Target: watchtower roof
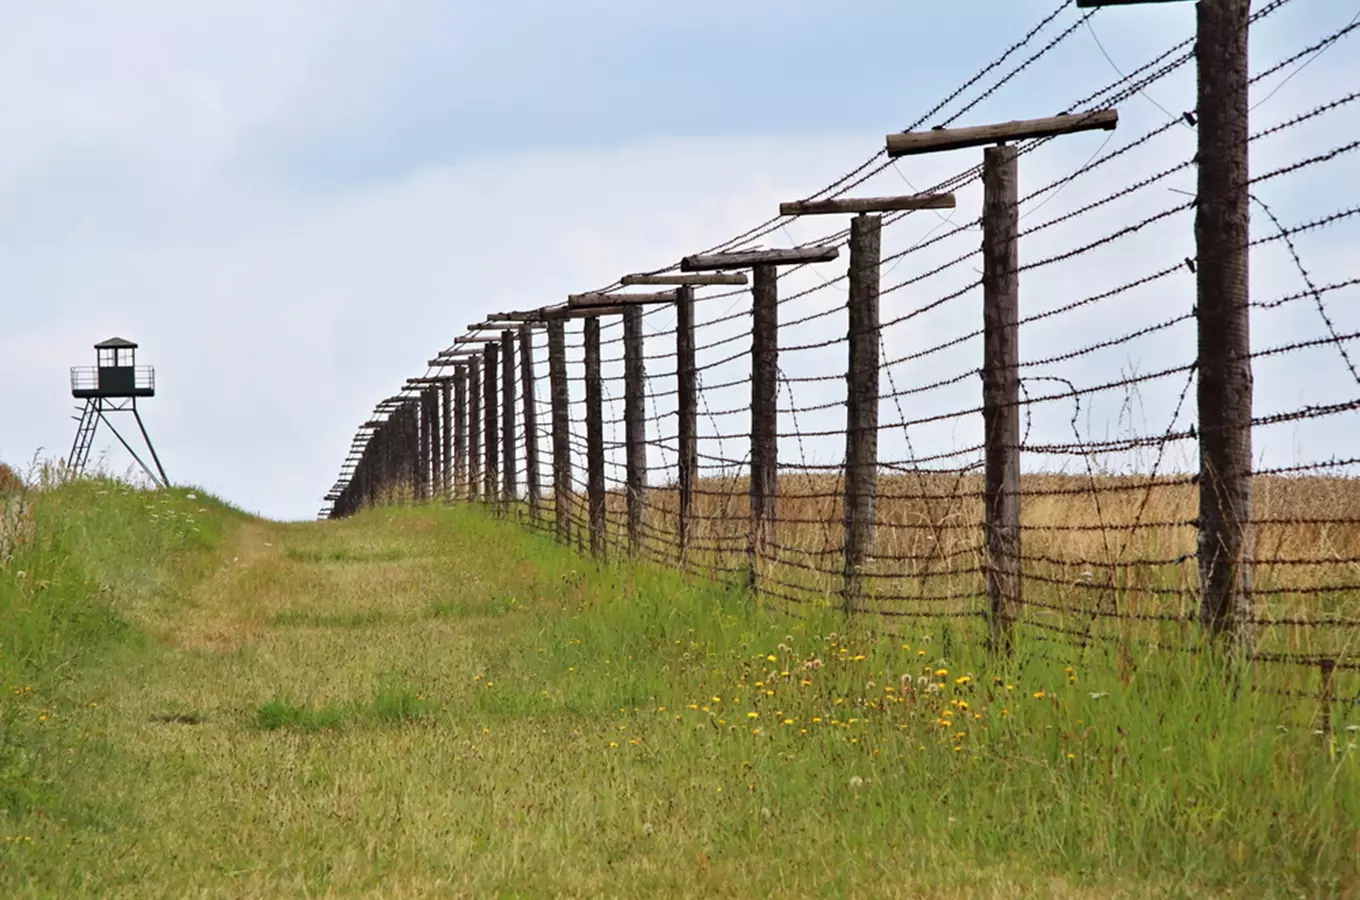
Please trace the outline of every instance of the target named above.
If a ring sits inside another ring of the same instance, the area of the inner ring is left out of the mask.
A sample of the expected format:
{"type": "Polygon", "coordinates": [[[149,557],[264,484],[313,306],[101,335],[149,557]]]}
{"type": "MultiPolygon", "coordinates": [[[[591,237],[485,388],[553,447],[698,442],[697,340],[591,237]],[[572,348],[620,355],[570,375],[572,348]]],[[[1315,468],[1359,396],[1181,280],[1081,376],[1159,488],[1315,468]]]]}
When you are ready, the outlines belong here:
{"type": "Polygon", "coordinates": [[[112,337],[94,345],[95,349],[135,349],[139,346],[135,343],[119,337],[112,337]]]}

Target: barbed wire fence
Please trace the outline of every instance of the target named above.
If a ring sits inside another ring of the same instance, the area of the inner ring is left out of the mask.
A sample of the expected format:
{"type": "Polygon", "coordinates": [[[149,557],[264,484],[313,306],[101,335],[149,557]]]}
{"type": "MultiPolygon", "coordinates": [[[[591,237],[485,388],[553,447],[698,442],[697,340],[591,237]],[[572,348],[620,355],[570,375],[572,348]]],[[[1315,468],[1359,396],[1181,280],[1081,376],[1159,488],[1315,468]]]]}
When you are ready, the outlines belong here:
{"type": "Polygon", "coordinates": [[[320,517],[346,517],[367,506],[416,501],[479,502],[599,557],[634,557],[745,585],[766,603],[794,615],[830,605],[900,633],[940,622],[1001,652],[1201,653],[1227,648],[1277,672],[1271,691],[1315,700],[1325,729],[1337,704],[1360,705],[1360,455],[1353,450],[1360,386],[1356,290],[1360,285],[1360,201],[1335,168],[1360,150],[1360,92],[1321,77],[1299,92],[1296,77],[1329,50],[1360,38],[1360,17],[1322,25],[1288,1],[1203,0],[1195,32],[1124,72],[1099,42],[1103,0],[1066,1],[867,160],[774,218],[676,264],[632,275],[554,306],[491,315],[438,354],[362,425],[320,517]],[[962,128],[956,124],[1081,36],[1093,39],[1117,77],[1049,117],[962,128]],[[1279,49],[1258,68],[1247,68],[1248,39],[1279,49]],[[818,227],[825,216],[851,217],[847,228],[818,227]]]}

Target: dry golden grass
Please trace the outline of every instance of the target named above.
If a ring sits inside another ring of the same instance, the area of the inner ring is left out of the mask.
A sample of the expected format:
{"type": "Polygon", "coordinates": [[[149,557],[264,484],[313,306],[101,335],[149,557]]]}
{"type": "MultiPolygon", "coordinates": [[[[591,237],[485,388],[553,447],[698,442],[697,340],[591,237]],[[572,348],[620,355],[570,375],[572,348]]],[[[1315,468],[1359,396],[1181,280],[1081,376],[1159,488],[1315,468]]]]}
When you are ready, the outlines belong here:
{"type": "MultiPolygon", "coordinates": [[[[1184,476],[1025,475],[1022,508],[1025,620],[1052,638],[1083,641],[1116,640],[1144,647],[1185,646],[1198,643],[1197,486],[1184,476]]],[[[1360,654],[1359,630],[1347,624],[1360,619],[1360,535],[1360,479],[1262,476],[1255,481],[1255,618],[1259,621],[1258,646],[1265,653],[1349,658],[1360,654]]],[[[921,473],[887,475],[880,480],[875,556],[869,569],[868,606],[892,623],[909,622],[921,616],[979,620],[987,607],[982,550],[982,476],[921,473]]],[[[842,481],[833,475],[781,475],[773,551],[760,564],[759,582],[769,595],[790,605],[840,602],[843,528],[842,481]]],[[[748,566],[749,505],[746,478],[705,479],[697,488],[695,537],[685,567],[718,579],[742,578],[748,566]]],[[[645,553],[659,561],[678,562],[677,489],[666,486],[649,490],[645,553]]],[[[611,490],[606,502],[611,553],[625,551],[626,497],[611,490]]],[[[586,546],[584,497],[574,497],[573,539],[586,546]]],[[[553,521],[550,496],[543,515],[553,521]]]]}

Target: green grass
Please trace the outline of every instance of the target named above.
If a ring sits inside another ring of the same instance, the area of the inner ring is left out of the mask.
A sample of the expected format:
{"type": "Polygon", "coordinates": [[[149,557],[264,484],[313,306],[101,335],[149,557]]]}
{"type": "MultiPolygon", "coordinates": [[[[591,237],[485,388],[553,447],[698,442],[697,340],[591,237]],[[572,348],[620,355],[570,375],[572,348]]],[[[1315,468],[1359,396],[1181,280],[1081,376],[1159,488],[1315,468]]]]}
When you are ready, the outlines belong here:
{"type": "Polygon", "coordinates": [[[0,571],[0,675],[4,680],[0,773],[0,895],[20,897],[458,896],[1347,897],[1360,893],[1360,766],[1354,708],[1337,705],[1332,736],[1316,735],[1316,707],[1274,695],[1224,689],[1228,677],[1206,658],[1074,651],[1027,636],[1017,660],[1000,667],[980,653],[979,623],[901,624],[894,638],[815,609],[796,619],[755,608],[743,594],[660,570],[600,565],[469,509],[381,509],[338,524],[270,525],[188,492],[144,494],[97,482],[31,496],[36,531],[0,571]]]}

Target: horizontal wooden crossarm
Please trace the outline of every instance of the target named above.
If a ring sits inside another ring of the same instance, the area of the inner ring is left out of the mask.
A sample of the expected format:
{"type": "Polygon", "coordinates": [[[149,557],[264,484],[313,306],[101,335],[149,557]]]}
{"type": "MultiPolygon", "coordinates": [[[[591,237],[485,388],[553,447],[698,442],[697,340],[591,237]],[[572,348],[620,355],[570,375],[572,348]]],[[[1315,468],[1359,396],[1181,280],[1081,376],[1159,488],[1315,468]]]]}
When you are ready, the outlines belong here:
{"type": "Polygon", "coordinates": [[[626,304],[647,304],[677,302],[680,293],[676,290],[651,293],[617,294],[598,293],[598,292],[568,295],[568,307],[579,308],[588,308],[626,304]]]}
{"type": "Polygon", "coordinates": [[[540,310],[532,310],[530,311],[512,311],[508,312],[491,314],[487,316],[487,321],[494,323],[516,322],[518,323],[538,321],[540,310]]]}
{"type": "Polygon", "coordinates": [[[695,255],[684,257],[680,263],[682,271],[697,271],[748,268],[764,264],[785,265],[833,261],[839,256],[839,250],[834,246],[819,246],[813,247],[755,251],[744,251],[706,255],[695,255]]]}
{"type": "Polygon", "coordinates": [[[937,194],[923,194],[887,197],[861,198],[842,198],[821,200],[780,203],[780,215],[789,216],[846,213],[866,213],[910,210],[955,208],[955,196],[951,193],[937,194]]]}
{"type": "Polygon", "coordinates": [[[555,307],[542,310],[541,315],[541,321],[558,320],[565,320],[610,315],[621,315],[625,313],[627,307],[622,305],[608,305],[606,306],[579,306],[555,307]]]}
{"type": "Polygon", "coordinates": [[[749,282],[745,273],[737,272],[735,273],[689,274],[664,274],[658,275],[636,274],[624,275],[620,282],[624,286],[663,285],[697,286],[708,285],[744,285],[749,282]]]}
{"type": "Polygon", "coordinates": [[[411,378],[407,379],[407,384],[411,386],[421,386],[440,385],[451,380],[451,376],[430,376],[428,377],[411,378]]]}
{"type": "Polygon", "coordinates": [[[889,134],[886,139],[888,156],[893,157],[977,146],[1013,140],[1043,137],[1096,129],[1113,130],[1117,125],[1118,117],[1117,110],[1110,109],[989,125],[889,134]]]}
{"type": "MultiPolygon", "coordinates": [[[[435,358],[439,365],[448,365],[457,364],[463,362],[468,358],[478,354],[478,351],[455,349],[459,345],[455,344],[455,348],[446,349],[437,354],[435,358]]],[[[430,365],[436,364],[431,361],[430,365]]]]}
{"type": "Polygon", "coordinates": [[[1130,5],[1148,3],[1185,2],[1185,0],[1077,0],[1076,6],[1079,8],[1093,8],[1116,5],[1130,5]]]}

